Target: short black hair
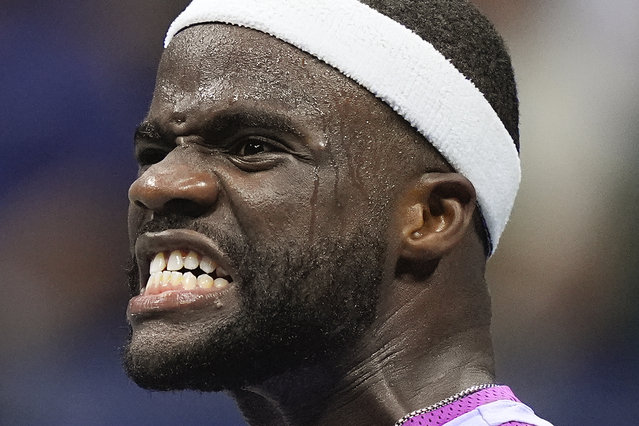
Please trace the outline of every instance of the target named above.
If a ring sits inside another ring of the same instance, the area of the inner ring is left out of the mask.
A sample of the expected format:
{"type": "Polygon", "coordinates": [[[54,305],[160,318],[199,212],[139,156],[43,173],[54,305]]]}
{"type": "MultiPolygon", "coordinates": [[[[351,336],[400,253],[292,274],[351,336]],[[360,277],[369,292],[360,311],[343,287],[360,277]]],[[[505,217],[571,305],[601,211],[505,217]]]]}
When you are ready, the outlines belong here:
{"type": "Polygon", "coordinates": [[[430,43],[482,92],[497,114],[512,138],[519,152],[519,116],[517,92],[511,60],[503,41],[492,24],[473,4],[466,0],[359,0],[405,26],[430,43]]]}
{"type": "MultiPolygon", "coordinates": [[[[519,104],[514,73],[510,57],[503,40],[489,20],[468,0],[359,0],[364,3],[405,26],[430,43],[481,91],[496,113],[512,138],[518,153],[520,148],[519,131],[519,104]]],[[[474,228],[483,245],[484,252],[488,257],[491,247],[490,237],[479,209],[474,216],[474,228]]]]}

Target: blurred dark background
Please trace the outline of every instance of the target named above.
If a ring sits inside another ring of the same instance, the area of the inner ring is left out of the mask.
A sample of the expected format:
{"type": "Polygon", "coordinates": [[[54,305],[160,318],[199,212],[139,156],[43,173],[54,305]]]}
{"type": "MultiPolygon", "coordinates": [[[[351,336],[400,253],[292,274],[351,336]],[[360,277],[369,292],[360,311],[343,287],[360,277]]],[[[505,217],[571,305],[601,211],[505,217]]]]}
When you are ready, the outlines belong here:
{"type": "MultiPolygon", "coordinates": [[[[187,1],[12,1],[2,0],[0,9],[0,270],[4,276],[0,298],[0,424],[64,425],[153,424],[243,424],[240,416],[227,396],[185,392],[172,394],[144,392],[128,381],[120,367],[119,350],[127,333],[125,314],[127,296],[123,272],[127,261],[126,192],[136,172],[131,150],[133,129],[143,117],[150,100],[165,30],[187,1]]],[[[634,394],[639,390],[639,244],[639,145],[639,3],[633,0],[561,2],[546,0],[476,0],[477,4],[494,22],[509,44],[517,74],[521,98],[523,182],[515,211],[488,274],[494,300],[494,324],[499,380],[508,384],[539,413],[558,425],[634,424],[639,413],[634,394]]]]}

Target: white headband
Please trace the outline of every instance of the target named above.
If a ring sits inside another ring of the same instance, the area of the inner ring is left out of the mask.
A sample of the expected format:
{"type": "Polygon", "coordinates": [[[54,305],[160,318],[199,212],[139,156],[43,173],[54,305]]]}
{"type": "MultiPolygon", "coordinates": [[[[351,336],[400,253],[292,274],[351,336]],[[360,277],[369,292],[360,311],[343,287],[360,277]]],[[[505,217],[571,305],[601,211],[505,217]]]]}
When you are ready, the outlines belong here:
{"type": "Polygon", "coordinates": [[[164,42],[165,48],[178,31],[196,24],[217,22],[237,25],[262,31],[288,43],[322,60],[357,82],[390,106],[424,136],[447,160],[455,170],[465,176],[475,187],[478,203],[489,234],[492,255],[507,222],[516,196],[520,180],[519,156],[512,139],[499,118],[481,92],[438,51],[429,43],[399,23],[356,0],[194,0],[171,24],[164,42]]]}

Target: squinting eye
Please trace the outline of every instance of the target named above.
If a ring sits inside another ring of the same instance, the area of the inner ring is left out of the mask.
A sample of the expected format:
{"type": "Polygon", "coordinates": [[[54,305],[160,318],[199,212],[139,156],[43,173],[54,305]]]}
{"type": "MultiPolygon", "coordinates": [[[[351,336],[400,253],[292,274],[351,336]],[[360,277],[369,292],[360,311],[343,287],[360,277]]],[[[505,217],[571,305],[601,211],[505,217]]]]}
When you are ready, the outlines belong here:
{"type": "Polygon", "coordinates": [[[259,142],[250,142],[243,145],[240,149],[240,150],[239,154],[245,156],[250,155],[254,155],[266,151],[266,149],[264,144],[259,142]]]}
{"type": "Polygon", "coordinates": [[[274,145],[270,140],[257,137],[253,137],[243,142],[237,146],[237,155],[242,156],[247,156],[256,155],[261,153],[268,152],[277,151],[277,149],[274,145]]]}

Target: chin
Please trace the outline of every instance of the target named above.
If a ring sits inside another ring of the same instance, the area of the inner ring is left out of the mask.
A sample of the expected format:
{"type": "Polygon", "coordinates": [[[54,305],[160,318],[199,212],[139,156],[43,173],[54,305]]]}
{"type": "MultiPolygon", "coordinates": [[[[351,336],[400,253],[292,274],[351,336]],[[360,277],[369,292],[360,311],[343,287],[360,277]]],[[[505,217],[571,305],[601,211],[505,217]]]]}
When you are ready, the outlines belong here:
{"type": "Polygon", "coordinates": [[[220,391],[238,386],[237,377],[232,377],[232,381],[218,376],[218,372],[226,370],[224,357],[220,357],[220,351],[211,350],[200,338],[189,333],[184,333],[195,339],[190,340],[183,334],[150,332],[146,331],[133,331],[123,351],[123,362],[126,373],[138,386],[149,390],[168,391],[189,389],[204,391],[220,391]]]}
{"type": "Polygon", "coordinates": [[[156,390],[171,390],[190,389],[204,391],[235,390],[262,383],[267,379],[302,368],[329,363],[354,346],[363,332],[374,320],[382,272],[379,267],[385,246],[377,240],[371,240],[371,233],[363,232],[352,235],[350,241],[321,241],[314,247],[263,248],[249,246],[246,252],[233,256],[243,266],[242,275],[238,281],[237,295],[225,301],[223,308],[210,307],[172,314],[164,313],[131,321],[132,333],[123,355],[125,371],[140,387],[156,390]],[[332,254],[328,261],[317,263],[327,252],[332,254]]]}

